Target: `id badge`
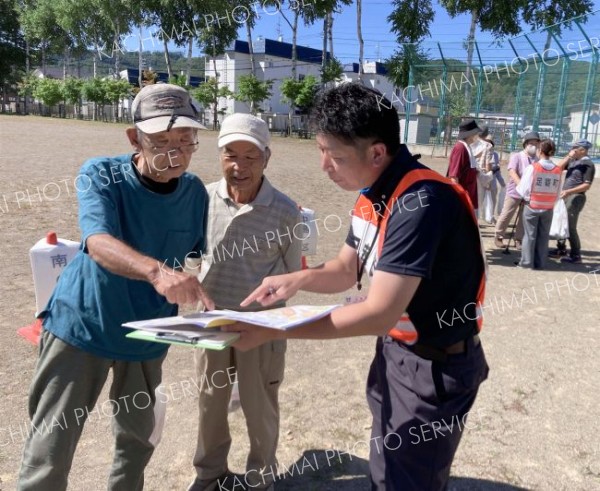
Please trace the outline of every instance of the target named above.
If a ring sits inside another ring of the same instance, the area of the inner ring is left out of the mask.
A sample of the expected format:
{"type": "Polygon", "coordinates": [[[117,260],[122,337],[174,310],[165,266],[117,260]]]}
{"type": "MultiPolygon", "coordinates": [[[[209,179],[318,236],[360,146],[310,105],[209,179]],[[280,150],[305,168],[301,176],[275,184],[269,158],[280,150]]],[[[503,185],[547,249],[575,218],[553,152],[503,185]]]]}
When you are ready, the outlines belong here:
{"type": "Polygon", "coordinates": [[[359,303],[365,301],[367,297],[366,295],[348,295],[344,297],[344,304],[346,305],[359,303]]]}

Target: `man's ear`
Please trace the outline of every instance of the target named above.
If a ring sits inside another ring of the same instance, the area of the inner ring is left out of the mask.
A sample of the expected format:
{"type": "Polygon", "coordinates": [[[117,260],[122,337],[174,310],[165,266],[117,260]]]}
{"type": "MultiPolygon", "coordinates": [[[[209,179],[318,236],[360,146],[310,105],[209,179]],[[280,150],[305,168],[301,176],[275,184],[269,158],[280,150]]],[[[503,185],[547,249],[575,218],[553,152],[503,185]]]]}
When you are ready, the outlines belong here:
{"type": "Polygon", "coordinates": [[[126,134],[131,144],[135,149],[137,151],[141,151],[141,143],[138,138],[138,132],[136,128],[132,127],[133,128],[127,128],[126,130],[126,134]]]}
{"type": "Polygon", "coordinates": [[[266,147],[264,153],[264,157],[265,161],[264,165],[264,169],[266,169],[271,156],[271,151],[269,147],[266,147]]]}
{"type": "Polygon", "coordinates": [[[387,159],[387,148],[384,143],[378,142],[380,143],[375,143],[371,146],[370,150],[371,154],[371,161],[375,167],[379,167],[385,164],[387,159]]]}

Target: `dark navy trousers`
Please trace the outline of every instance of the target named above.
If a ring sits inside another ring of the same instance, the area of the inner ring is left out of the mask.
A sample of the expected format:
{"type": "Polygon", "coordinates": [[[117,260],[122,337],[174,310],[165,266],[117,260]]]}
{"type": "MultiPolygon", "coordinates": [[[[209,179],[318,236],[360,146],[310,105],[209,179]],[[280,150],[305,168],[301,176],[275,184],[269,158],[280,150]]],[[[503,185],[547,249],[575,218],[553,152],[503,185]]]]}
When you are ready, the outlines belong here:
{"type": "Polygon", "coordinates": [[[386,336],[377,340],[376,352],[367,381],[367,398],[373,417],[372,433],[370,444],[370,466],[372,490],[383,491],[436,491],[446,489],[452,462],[464,429],[483,424],[480,415],[469,413],[477,395],[479,385],[488,377],[488,368],[481,344],[469,339],[465,353],[447,356],[446,362],[432,361],[419,357],[406,346],[386,336]]]}

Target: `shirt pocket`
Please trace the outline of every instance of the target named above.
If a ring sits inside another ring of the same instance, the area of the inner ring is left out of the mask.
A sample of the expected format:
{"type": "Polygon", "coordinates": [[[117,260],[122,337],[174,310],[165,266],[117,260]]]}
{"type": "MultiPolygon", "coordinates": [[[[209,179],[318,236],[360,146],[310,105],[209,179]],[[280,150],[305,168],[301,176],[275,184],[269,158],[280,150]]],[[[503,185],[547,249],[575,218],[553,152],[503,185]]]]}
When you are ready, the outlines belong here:
{"type": "Polygon", "coordinates": [[[258,257],[271,259],[275,260],[276,257],[280,255],[280,246],[277,240],[268,240],[264,238],[255,237],[253,242],[255,253],[258,257]]]}

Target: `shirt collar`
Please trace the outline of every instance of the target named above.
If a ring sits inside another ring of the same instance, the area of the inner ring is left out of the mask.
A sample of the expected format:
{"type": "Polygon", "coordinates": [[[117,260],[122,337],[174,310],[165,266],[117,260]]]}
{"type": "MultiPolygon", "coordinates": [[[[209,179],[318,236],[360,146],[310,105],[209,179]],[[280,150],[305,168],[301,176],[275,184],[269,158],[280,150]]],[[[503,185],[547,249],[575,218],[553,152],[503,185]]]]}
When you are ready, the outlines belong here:
{"type": "Polygon", "coordinates": [[[409,164],[414,160],[406,145],[401,144],[398,151],[388,166],[371,186],[362,190],[361,193],[372,202],[382,202],[387,200],[393,193],[396,187],[408,170],[413,167],[409,164]]]}
{"type": "MultiPolygon", "coordinates": [[[[257,195],[253,201],[247,204],[252,207],[257,205],[262,206],[270,206],[274,197],[274,189],[265,175],[263,179],[257,195]]],[[[233,201],[229,195],[227,185],[225,178],[221,178],[218,185],[216,193],[218,197],[224,200],[228,200],[233,201]]]]}

